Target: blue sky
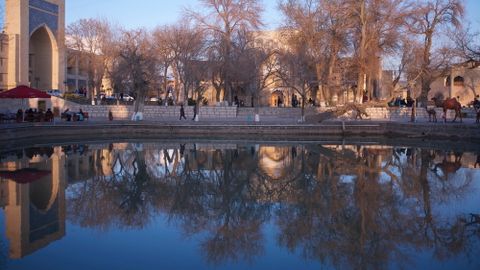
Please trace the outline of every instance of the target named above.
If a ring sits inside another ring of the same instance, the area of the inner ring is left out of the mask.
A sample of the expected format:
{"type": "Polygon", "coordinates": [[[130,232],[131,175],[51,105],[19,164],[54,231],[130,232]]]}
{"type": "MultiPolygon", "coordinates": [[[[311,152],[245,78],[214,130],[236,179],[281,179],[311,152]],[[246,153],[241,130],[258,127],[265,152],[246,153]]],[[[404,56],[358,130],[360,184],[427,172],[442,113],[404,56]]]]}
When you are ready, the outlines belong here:
{"type": "MultiPolygon", "coordinates": [[[[150,29],[156,26],[166,24],[173,24],[181,18],[182,12],[185,7],[189,7],[193,8],[198,7],[199,0],[66,0],[66,23],[68,24],[82,18],[106,18],[110,21],[117,23],[128,28],[134,28],[145,27],[150,29]]],[[[277,0],[263,0],[266,12],[264,12],[264,22],[275,27],[279,22],[280,17],[276,7],[277,5],[277,0]]]]}
{"type": "MultiPolygon", "coordinates": [[[[145,27],[149,29],[153,28],[158,25],[171,24],[179,20],[184,7],[193,7],[198,6],[198,0],[66,0],[66,23],[68,24],[82,18],[104,18],[130,29],[133,28],[145,27]]],[[[267,28],[275,28],[281,21],[280,14],[277,8],[277,0],[263,0],[265,8],[264,18],[267,28]]],[[[478,31],[480,31],[480,0],[465,0],[466,6],[467,18],[478,31]]]]}

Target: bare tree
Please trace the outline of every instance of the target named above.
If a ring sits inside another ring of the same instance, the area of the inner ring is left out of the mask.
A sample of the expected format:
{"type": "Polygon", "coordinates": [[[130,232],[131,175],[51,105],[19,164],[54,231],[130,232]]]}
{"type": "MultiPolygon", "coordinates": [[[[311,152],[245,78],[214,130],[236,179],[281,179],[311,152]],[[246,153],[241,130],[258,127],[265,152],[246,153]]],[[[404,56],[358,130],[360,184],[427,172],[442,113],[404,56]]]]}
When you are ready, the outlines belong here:
{"type": "Polygon", "coordinates": [[[251,98],[251,106],[257,108],[260,106],[260,96],[266,90],[276,86],[277,85],[282,83],[278,76],[280,65],[281,52],[280,51],[268,48],[255,48],[249,51],[248,63],[249,78],[250,84],[249,86],[251,98]]]}
{"type": "Polygon", "coordinates": [[[361,102],[363,94],[366,92],[370,99],[380,97],[379,81],[380,73],[382,69],[382,60],[384,55],[399,47],[397,47],[404,22],[404,17],[409,13],[407,12],[408,2],[404,0],[387,0],[383,1],[369,0],[350,0],[349,3],[351,17],[354,19],[353,37],[353,41],[355,49],[354,53],[354,57],[357,67],[357,82],[356,101],[361,102]]]}
{"type": "MultiPolygon", "coordinates": [[[[319,86],[324,83],[325,66],[322,60],[323,53],[326,51],[324,39],[326,34],[322,28],[323,22],[321,14],[322,5],[321,1],[307,0],[287,0],[279,3],[279,6],[286,19],[285,32],[288,31],[287,45],[295,47],[300,43],[306,44],[306,54],[315,61],[316,79],[319,83],[319,86]]],[[[320,102],[324,104],[325,98],[323,92],[321,90],[320,102]]],[[[316,100],[318,88],[312,92],[312,98],[316,100]]]]}
{"type": "Polygon", "coordinates": [[[194,19],[199,26],[206,30],[212,43],[216,45],[210,47],[218,49],[216,54],[221,64],[220,76],[222,77],[221,82],[225,89],[225,98],[231,103],[233,99],[231,82],[232,78],[232,72],[235,68],[232,64],[232,53],[235,36],[243,31],[254,30],[258,29],[262,24],[260,20],[260,16],[263,10],[262,6],[258,0],[200,0],[199,2],[203,5],[204,11],[200,12],[192,10],[187,11],[188,15],[194,19]]]}
{"type": "Polygon", "coordinates": [[[233,78],[230,83],[235,87],[235,93],[237,106],[245,105],[249,103],[251,107],[255,107],[255,121],[259,121],[259,106],[261,106],[261,100],[260,96],[266,90],[278,85],[280,81],[276,73],[279,68],[279,49],[271,41],[266,44],[259,45],[256,41],[263,37],[264,32],[244,32],[238,35],[233,47],[232,62],[236,68],[232,72],[233,78]]]}
{"type": "MultiPolygon", "coordinates": [[[[181,23],[170,28],[167,43],[173,56],[172,68],[173,68],[179,82],[183,89],[182,94],[183,98],[183,102],[187,102],[189,95],[189,91],[196,81],[198,75],[194,71],[196,67],[195,65],[196,61],[203,59],[204,53],[204,43],[205,39],[203,30],[195,27],[186,23],[181,23]]],[[[180,96],[178,92],[176,96],[180,96]]]]}
{"type": "Polygon", "coordinates": [[[395,60],[392,77],[391,84],[386,86],[389,97],[385,100],[389,101],[394,98],[394,92],[405,88],[414,89],[416,83],[420,77],[421,73],[421,61],[422,55],[421,44],[413,38],[411,38],[407,35],[403,35],[400,39],[398,46],[389,56],[395,60]],[[400,85],[400,81],[406,79],[408,85],[400,85]]]}
{"type": "Polygon", "coordinates": [[[473,60],[480,61],[480,43],[478,42],[480,35],[480,33],[473,32],[471,28],[467,27],[459,31],[455,31],[453,34],[458,50],[463,53],[463,57],[467,59],[471,59],[473,60]]]}
{"type": "Polygon", "coordinates": [[[90,90],[89,95],[92,100],[99,94],[102,83],[103,80],[109,67],[110,62],[114,56],[112,49],[113,48],[112,44],[114,39],[114,32],[113,28],[106,20],[92,19],[82,19],[67,26],[67,34],[66,45],[71,49],[75,50],[79,57],[80,62],[85,63],[86,71],[88,75],[88,86],[90,90]]]}
{"type": "MultiPolygon", "coordinates": [[[[163,75],[163,83],[162,87],[165,94],[165,100],[169,99],[168,98],[168,73],[174,62],[175,53],[172,49],[171,45],[170,40],[172,33],[171,27],[166,26],[162,27],[158,27],[152,32],[153,43],[158,62],[160,66],[160,70],[163,75]]],[[[160,91],[159,89],[156,96],[160,97],[160,91]]]]}
{"type": "Polygon", "coordinates": [[[306,54],[306,43],[300,43],[295,47],[290,47],[290,50],[282,55],[280,59],[280,69],[277,74],[282,86],[288,88],[292,89],[301,96],[301,121],[305,121],[305,105],[307,102],[307,97],[318,88],[316,77],[316,67],[314,59],[306,54]]]}
{"type": "Polygon", "coordinates": [[[441,26],[452,26],[456,28],[460,28],[461,24],[460,20],[464,13],[464,8],[461,0],[431,0],[420,2],[412,12],[408,19],[408,24],[410,32],[419,36],[423,41],[423,54],[421,68],[422,75],[420,76],[421,86],[420,100],[425,106],[427,101],[431,83],[440,76],[442,76],[453,58],[449,49],[445,47],[435,47],[434,43],[439,34],[441,26]]]}
{"type": "Polygon", "coordinates": [[[151,44],[146,30],[134,30],[132,31],[124,31],[118,45],[118,59],[114,66],[113,74],[112,78],[115,82],[116,87],[122,87],[135,94],[134,113],[131,120],[142,120],[145,98],[149,85],[153,84],[158,79],[158,75],[155,68],[156,64],[156,60],[153,53],[154,48],[151,44]]]}

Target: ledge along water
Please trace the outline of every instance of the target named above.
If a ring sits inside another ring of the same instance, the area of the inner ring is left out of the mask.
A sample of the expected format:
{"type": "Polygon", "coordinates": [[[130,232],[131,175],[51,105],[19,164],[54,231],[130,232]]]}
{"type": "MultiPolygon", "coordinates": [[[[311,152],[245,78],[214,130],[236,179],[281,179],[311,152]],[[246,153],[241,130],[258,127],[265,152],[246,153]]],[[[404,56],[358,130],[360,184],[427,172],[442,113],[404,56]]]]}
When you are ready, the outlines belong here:
{"type": "Polygon", "coordinates": [[[224,139],[276,141],[282,140],[291,141],[315,141],[332,139],[336,140],[347,139],[352,141],[369,139],[375,141],[390,142],[396,142],[404,140],[444,140],[457,141],[461,144],[467,143],[475,145],[480,143],[480,125],[469,123],[419,123],[384,121],[330,121],[319,124],[289,124],[267,123],[205,122],[185,123],[144,121],[140,122],[122,121],[89,121],[83,122],[30,123],[20,124],[5,124],[0,126],[0,148],[14,147],[18,145],[41,143],[54,143],[59,141],[84,140],[133,139],[137,138],[148,139],[160,139],[179,138],[220,140],[224,139]]]}

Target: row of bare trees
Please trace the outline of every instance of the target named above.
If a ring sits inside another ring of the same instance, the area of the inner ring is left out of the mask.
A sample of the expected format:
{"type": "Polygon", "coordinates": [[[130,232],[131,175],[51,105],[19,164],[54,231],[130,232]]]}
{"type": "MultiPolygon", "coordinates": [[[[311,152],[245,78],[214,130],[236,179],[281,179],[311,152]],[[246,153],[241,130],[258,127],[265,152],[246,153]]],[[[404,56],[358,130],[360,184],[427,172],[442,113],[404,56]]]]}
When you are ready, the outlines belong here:
{"type": "Polygon", "coordinates": [[[261,20],[262,6],[259,0],[200,0],[200,10],[186,10],[181,22],[173,25],[157,27],[153,32],[142,29],[132,30],[123,30],[105,21],[92,19],[82,20],[69,25],[67,43],[69,47],[80,52],[87,60],[90,82],[89,87],[99,94],[103,77],[110,79],[112,89],[117,92],[133,92],[141,104],[147,95],[166,96],[171,95],[174,102],[185,102],[190,98],[200,101],[209,86],[215,93],[215,100],[233,102],[235,96],[250,97],[249,103],[253,106],[259,103],[259,97],[265,89],[273,86],[286,88],[302,97],[300,104],[305,104],[307,97],[322,104],[334,104],[340,94],[346,91],[353,91],[355,101],[360,102],[365,95],[372,99],[388,99],[401,80],[406,80],[410,89],[418,89],[416,94],[423,101],[427,100],[432,82],[439,77],[445,75],[452,63],[467,58],[478,58],[479,49],[472,34],[462,28],[464,9],[462,0],[424,0],[420,1],[394,0],[283,0],[278,2],[284,18],[284,23],[278,31],[282,49],[256,45],[255,40],[263,25],[261,20]],[[394,59],[396,72],[391,84],[382,88],[382,73],[387,59],[394,59]],[[445,41],[445,36],[452,33],[455,28],[457,43],[445,41]],[[169,90],[169,76],[175,81],[173,88],[169,90]]]}
{"type": "MultiPolygon", "coordinates": [[[[453,63],[465,57],[454,43],[445,42],[445,34],[461,29],[464,11],[463,2],[459,0],[430,0],[418,1],[396,0],[342,0],[338,1],[322,0],[287,0],[281,2],[282,11],[287,19],[286,27],[295,33],[293,41],[307,47],[301,50],[315,65],[315,73],[321,102],[329,102],[347,87],[353,86],[356,101],[361,102],[362,96],[367,95],[369,99],[388,98],[392,91],[398,84],[400,80],[406,79],[412,89],[418,88],[418,95],[422,101],[426,102],[432,82],[440,76],[444,76],[453,63]],[[382,95],[381,82],[383,63],[387,59],[394,59],[398,69],[392,83],[382,95]],[[348,66],[345,70],[348,74],[342,74],[341,66],[348,66]]],[[[465,44],[472,44],[472,40],[464,38],[465,44]]]]}

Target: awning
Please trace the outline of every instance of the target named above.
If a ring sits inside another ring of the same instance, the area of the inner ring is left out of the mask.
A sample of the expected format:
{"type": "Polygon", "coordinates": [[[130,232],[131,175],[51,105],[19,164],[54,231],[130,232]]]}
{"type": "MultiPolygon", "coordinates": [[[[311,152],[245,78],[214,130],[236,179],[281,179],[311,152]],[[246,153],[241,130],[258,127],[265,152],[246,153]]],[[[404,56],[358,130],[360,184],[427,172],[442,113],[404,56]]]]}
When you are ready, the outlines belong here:
{"type": "Polygon", "coordinates": [[[29,87],[24,85],[21,85],[7,91],[3,92],[0,93],[0,98],[17,99],[38,98],[51,98],[51,96],[45,92],[40,90],[29,87]]]}
{"type": "Polygon", "coordinates": [[[51,174],[51,172],[49,171],[35,169],[29,168],[24,168],[26,169],[22,169],[13,171],[0,171],[0,178],[2,178],[12,180],[18,183],[23,184],[30,183],[40,179],[51,174]]]}

